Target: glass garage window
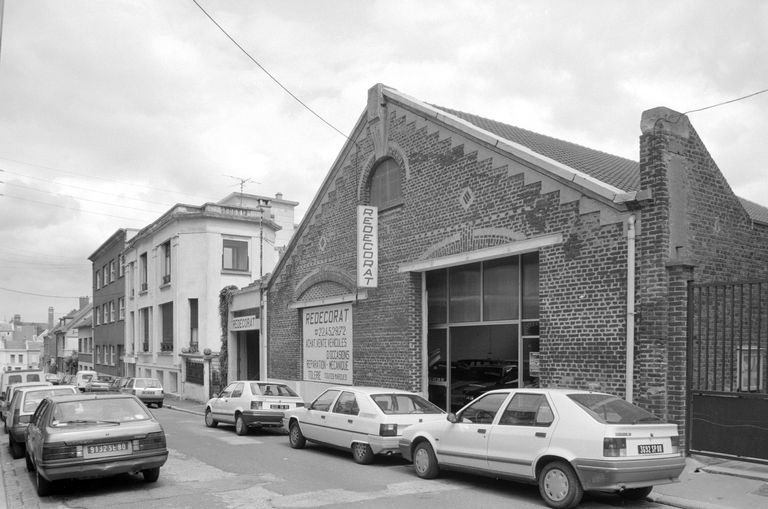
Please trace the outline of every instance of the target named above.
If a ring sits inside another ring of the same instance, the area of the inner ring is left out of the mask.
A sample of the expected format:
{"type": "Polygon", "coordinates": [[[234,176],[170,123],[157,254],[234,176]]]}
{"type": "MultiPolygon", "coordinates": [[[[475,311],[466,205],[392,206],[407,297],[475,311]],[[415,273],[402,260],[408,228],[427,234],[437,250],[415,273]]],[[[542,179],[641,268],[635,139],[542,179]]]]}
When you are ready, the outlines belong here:
{"type": "Polygon", "coordinates": [[[538,253],[530,253],[522,256],[522,267],[523,265],[522,276],[523,280],[522,285],[522,293],[523,303],[522,310],[524,319],[538,319],[540,310],[539,305],[539,257],[538,253]]]}
{"type": "Polygon", "coordinates": [[[429,323],[443,323],[447,322],[447,270],[439,270],[426,273],[426,280],[428,299],[428,311],[429,323]]]}
{"type": "Polygon", "coordinates": [[[519,259],[516,257],[489,261],[483,264],[483,317],[485,321],[512,319],[518,318],[519,312],[519,300],[518,293],[510,290],[519,287],[519,259]]]}
{"type": "Polygon", "coordinates": [[[450,322],[469,322],[480,321],[481,283],[481,264],[475,264],[451,268],[449,271],[449,304],[450,322]]]}

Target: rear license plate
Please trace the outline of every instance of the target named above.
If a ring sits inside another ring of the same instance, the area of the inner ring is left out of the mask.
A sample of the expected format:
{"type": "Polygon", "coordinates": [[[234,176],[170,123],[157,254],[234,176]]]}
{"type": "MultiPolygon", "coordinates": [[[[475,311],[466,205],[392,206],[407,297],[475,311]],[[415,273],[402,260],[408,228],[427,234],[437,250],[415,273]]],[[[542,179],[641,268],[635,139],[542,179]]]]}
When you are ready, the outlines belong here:
{"type": "Polygon", "coordinates": [[[664,452],[663,448],[663,444],[645,444],[641,445],[638,445],[638,454],[655,454],[664,452]]]}
{"type": "Polygon", "coordinates": [[[84,457],[91,458],[119,456],[133,453],[132,452],[131,442],[116,442],[114,443],[87,445],[84,450],[84,457]]]}
{"type": "Polygon", "coordinates": [[[272,404],[271,407],[271,409],[285,410],[289,408],[289,405],[281,404],[272,404]]]}

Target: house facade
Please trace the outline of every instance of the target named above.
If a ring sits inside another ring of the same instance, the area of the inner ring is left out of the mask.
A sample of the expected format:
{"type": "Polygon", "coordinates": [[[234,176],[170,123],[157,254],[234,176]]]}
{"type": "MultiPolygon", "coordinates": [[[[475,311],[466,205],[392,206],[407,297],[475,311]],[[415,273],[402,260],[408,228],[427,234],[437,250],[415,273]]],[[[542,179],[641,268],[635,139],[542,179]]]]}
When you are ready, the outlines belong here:
{"type": "Polygon", "coordinates": [[[44,344],[43,353],[41,358],[42,364],[46,366],[47,371],[55,373],[74,373],[80,368],[79,359],[80,337],[82,333],[92,337],[91,313],[93,312],[93,307],[89,297],[80,297],[79,302],[79,308],[70,312],[59,320],[58,324],[44,337],[44,344]]]}
{"type": "Polygon", "coordinates": [[[368,104],[267,284],[265,364],[269,378],[291,382],[308,401],[331,383],[393,387],[423,393],[443,408],[455,410],[472,398],[477,388],[545,386],[598,389],[620,395],[683,427],[688,419],[688,284],[768,276],[768,209],[735,196],[686,116],[661,107],[642,113],[638,161],[629,160],[459,111],[433,106],[378,84],[369,91],[368,104]]]}
{"type": "MultiPolygon", "coordinates": [[[[125,376],[143,376],[159,378],[167,392],[202,401],[209,397],[211,382],[210,362],[220,351],[222,331],[219,309],[219,292],[227,286],[240,288],[248,285],[264,271],[273,267],[278,234],[282,227],[272,213],[269,198],[243,194],[243,207],[238,194],[236,206],[227,199],[218,203],[207,203],[201,206],[177,205],[131,238],[124,252],[126,285],[125,328],[125,376]],[[252,200],[256,202],[254,208],[248,207],[252,200]]],[[[276,199],[280,206],[295,207],[295,203],[276,199]]],[[[293,228],[292,214],[288,227],[293,228]]]]}

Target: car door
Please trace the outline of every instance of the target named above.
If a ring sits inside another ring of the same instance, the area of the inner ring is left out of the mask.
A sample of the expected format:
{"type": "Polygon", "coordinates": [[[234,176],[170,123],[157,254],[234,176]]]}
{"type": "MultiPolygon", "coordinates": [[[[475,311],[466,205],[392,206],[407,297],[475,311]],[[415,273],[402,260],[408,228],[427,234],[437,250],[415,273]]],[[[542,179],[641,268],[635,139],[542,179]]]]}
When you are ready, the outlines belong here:
{"type": "Polygon", "coordinates": [[[535,393],[516,392],[503,410],[497,423],[488,432],[488,463],[491,470],[517,476],[535,478],[534,461],[546,452],[551,441],[555,418],[551,403],[544,394],[535,393]]]}
{"type": "Polygon", "coordinates": [[[342,447],[349,447],[355,438],[360,438],[367,439],[358,421],[359,408],[356,396],[352,391],[341,391],[332,408],[326,417],[326,423],[328,439],[328,443],[342,447]]]}
{"type": "Polygon", "coordinates": [[[215,420],[222,422],[233,423],[234,421],[234,414],[230,407],[230,399],[237,384],[238,383],[231,383],[221,391],[217,397],[211,401],[210,405],[212,414],[215,420]]]}
{"type": "Polygon", "coordinates": [[[492,393],[486,394],[475,400],[457,414],[457,422],[451,423],[445,426],[442,433],[438,438],[436,452],[439,458],[439,462],[469,468],[487,469],[488,432],[491,428],[500,408],[507,398],[508,393],[492,393]]]}
{"type": "Polygon", "coordinates": [[[37,463],[42,452],[43,430],[46,415],[50,404],[50,400],[44,399],[38,406],[36,410],[33,414],[25,431],[25,439],[26,449],[30,456],[34,458],[34,462],[37,463]]]}
{"type": "Polygon", "coordinates": [[[335,389],[328,389],[315,399],[300,419],[301,428],[304,435],[307,439],[328,443],[333,443],[333,432],[329,427],[328,417],[331,412],[332,407],[339,394],[340,391],[335,389]]]}

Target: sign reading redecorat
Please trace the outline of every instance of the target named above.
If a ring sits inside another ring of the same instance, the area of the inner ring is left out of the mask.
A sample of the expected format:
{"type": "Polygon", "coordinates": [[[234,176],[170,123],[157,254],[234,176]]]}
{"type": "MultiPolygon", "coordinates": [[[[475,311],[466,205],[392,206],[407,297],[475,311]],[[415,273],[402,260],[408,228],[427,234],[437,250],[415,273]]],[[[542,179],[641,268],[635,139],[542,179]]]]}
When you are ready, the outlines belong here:
{"type": "Polygon", "coordinates": [[[352,381],[352,304],[341,304],[329,306],[302,309],[303,337],[303,380],[308,381],[315,381],[351,385],[352,381]]]}
{"type": "Polygon", "coordinates": [[[358,206],[357,237],[358,250],[357,273],[357,286],[360,288],[376,288],[378,283],[378,211],[377,207],[367,206],[358,206]]]}
{"type": "Polygon", "coordinates": [[[254,329],[258,328],[258,318],[254,315],[245,315],[247,316],[233,317],[230,328],[231,331],[248,330],[254,329]]]}

